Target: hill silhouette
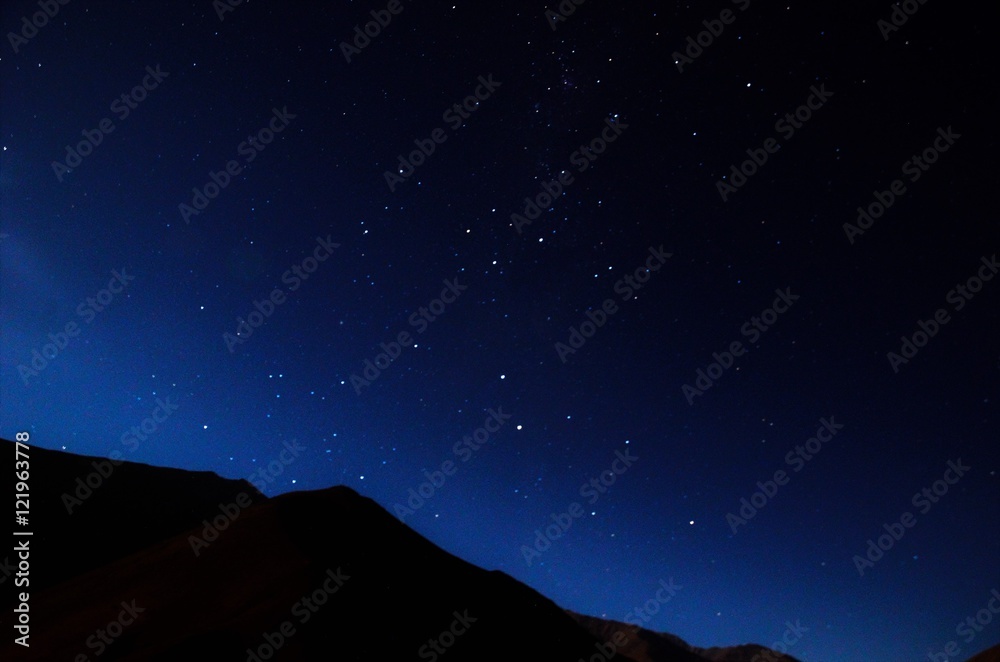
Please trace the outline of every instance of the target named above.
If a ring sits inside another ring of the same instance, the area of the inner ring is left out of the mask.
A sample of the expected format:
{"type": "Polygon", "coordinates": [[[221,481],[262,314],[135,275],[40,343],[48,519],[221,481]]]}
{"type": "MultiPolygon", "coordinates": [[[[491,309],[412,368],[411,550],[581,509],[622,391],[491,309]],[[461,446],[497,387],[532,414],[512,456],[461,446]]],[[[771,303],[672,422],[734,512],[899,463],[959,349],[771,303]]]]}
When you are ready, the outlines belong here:
{"type": "MultiPolygon", "coordinates": [[[[502,572],[484,570],[455,557],[419,535],[373,501],[344,486],[267,498],[246,481],[225,479],[209,472],[193,472],[70,454],[31,447],[31,634],[27,650],[7,640],[0,645],[2,659],[45,660],[177,660],[185,656],[216,660],[439,660],[550,660],[620,662],[750,660],[753,654],[771,654],[759,660],[792,660],[757,646],[713,649],[694,649],[678,638],[569,612],[502,572]]],[[[10,629],[12,612],[7,608],[0,623],[10,629]]],[[[12,441],[0,444],[13,457],[12,441]]],[[[8,608],[16,591],[5,591],[8,608]]]]}

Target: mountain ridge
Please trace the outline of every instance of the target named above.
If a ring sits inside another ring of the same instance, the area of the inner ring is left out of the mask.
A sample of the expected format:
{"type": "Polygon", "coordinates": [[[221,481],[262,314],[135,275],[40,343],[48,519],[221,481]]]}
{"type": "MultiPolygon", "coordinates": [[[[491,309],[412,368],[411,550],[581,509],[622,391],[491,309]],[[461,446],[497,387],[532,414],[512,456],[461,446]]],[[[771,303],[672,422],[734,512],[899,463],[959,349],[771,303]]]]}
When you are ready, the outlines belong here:
{"type": "MultiPolygon", "coordinates": [[[[699,649],[672,635],[571,612],[501,571],[482,569],[444,550],[403,523],[374,500],[344,485],[267,497],[246,481],[227,479],[210,472],[193,472],[128,462],[105,466],[110,460],[31,447],[32,540],[31,574],[32,644],[26,651],[8,641],[0,643],[0,655],[10,659],[135,660],[174,660],[187,654],[220,660],[314,659],[335,652],[340,659],[437,659],[448,653],[448,660],[539,659],[596,662],[798,662],[757,644],[699,649]],[[64,498],[68,490],[96,471],[103,480],[90,479],[91,492],[77,504],[64,498]]],[[[0,624],[10,626],[6,609],[0,624]]]]}

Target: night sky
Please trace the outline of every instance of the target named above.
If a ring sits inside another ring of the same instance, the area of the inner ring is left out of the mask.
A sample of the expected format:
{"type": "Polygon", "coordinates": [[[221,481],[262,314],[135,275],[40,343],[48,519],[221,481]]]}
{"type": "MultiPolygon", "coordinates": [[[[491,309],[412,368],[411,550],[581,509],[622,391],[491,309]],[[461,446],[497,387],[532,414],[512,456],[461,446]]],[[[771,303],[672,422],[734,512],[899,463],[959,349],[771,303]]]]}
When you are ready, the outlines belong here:
{"type": "Polygon", "coordinates": [[[569,609],[668,631],[700,646],[791,641],[788,653],[806,660],[962,659],[1000,641],[1000,619],[986,608],[1000,582],[997,320],[996,121],[985,100],[994,87],[991,18],[945,3],[858,3],[629,3],[520,3],[355,2],[296,6],[264,2],[63,4],[49,20],[34,2],[4,4],[0,122],[0,435],[29,430],[37,446],[254,479],[268,495],[345,484],[372,498],[441,547],[482,567],[505,571],[569,609]],[[663,584],[675,586],[667,602],[654,599],[663,584]]]}

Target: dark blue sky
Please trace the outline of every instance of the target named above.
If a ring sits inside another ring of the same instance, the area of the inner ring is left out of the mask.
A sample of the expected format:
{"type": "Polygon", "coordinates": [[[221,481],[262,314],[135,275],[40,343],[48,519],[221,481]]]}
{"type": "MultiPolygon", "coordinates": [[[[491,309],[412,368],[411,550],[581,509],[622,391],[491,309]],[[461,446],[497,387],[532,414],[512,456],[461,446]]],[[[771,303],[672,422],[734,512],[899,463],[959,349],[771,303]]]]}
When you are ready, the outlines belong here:
{"type": "Polygon", "coordinates": [[[504,570],[572,610],[622,620],[650,599],[658,612],[642,623],[702,646],[777,641],[798,622],[789,653],[806,660],[917,660],[955,640],[961,659],[1000,640],[997,620],[977,631],[957,629],[1000,589],[1000,495],[996,438],[1000,352],[996,340],[995,120],[983,100],[993,85],[985,66],[992,31],[964,10],[929,2],[883,38],[893,5],[839,7],[740,1],[696,5],[583,3],[564,22],[545,17],[545,4],[486,4],[362,3],[324,9],[247,1],[220,17],[209,1],[190,4],[65,5],[36,32],[23,25],[39,6],[17,1],[4,7],[4,43],[0,111],[0,434],[29,430],[41,446],[264,480],[267,495],[346,484],[370,496],[445,549],[486,568],[504,570]],[[361,48],[344,48],[375,11],[387,24],[361,48]],[[430,497],[406,514],[411,489],[430,497]],[[661,582],[681,587],[658,605],[661,582]],[[860,205],[876,217],[857,227],[860,205]]]}

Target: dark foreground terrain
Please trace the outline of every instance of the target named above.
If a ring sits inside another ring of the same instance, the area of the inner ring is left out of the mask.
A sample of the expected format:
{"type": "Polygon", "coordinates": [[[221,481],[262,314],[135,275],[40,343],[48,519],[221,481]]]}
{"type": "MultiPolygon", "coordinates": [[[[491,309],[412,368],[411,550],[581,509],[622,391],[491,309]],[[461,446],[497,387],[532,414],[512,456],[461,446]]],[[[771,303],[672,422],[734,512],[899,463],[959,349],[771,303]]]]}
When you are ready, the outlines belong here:
{"type": "MultiPolygon", "coordinates": [[[[676,637],[565,611],[543,596],[501,572],[483,570],[445,552],[403,524],[373,501],[344,486],[267,498],[245,481],[226,480],[210,473],[182,471],[31,448],[31,510],[29,548],[30,580],[28,649],[5,637],[0,647],[3,660],[130,661],[200,659],[241,662],[260,660],[439,660],[580,660],[609,662],[700,661],[790,662],[794,659],[755,645],[697,650],[676,637]]],[[[17,558],[3,560],[3,630],[10,633],[21,590],[14,587],[17,558]]],[[[13,457],[13,442],[2,441],[4,456],[13,457]]]]}

